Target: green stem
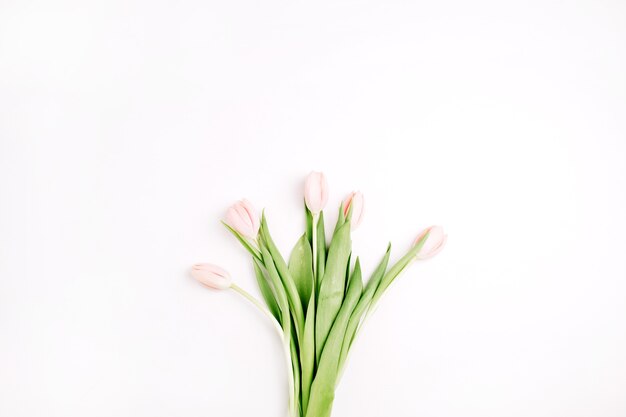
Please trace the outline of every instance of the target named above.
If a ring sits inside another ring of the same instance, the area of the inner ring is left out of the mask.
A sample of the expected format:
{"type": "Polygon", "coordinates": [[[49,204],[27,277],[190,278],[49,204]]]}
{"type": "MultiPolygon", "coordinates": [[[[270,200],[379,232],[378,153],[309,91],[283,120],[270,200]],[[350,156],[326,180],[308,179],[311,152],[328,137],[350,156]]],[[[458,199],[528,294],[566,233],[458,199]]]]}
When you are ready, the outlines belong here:
{"type": "Polygon", "coordinates": [[[317,282],[317,225],[319,217],[319,213],[313,213],[312,216],[312,255],[313,271],[313,275],[315,279],[315,282],[317,282]]]}
{"type": "Polygon", "coordinates": [[[291,417],[296,417],[298,416],[296,408],[296,404],[294,398],[294,382],[293,367],[291,359],[290,344],[289,338],[273,315],[260,303],[260,301],[242,288],[233,283],[230,288],[245,298],[256,307],[267,317],[268,317],[274,326],[278,333],[283,345],[283,349],[289,376],[289,411],[291,417]]]}
{"type": "Polygon", "coordinates": [[[277,330],[282,337],[283,333],[282,329],[279,324],[271,313],[262,305],[260,301],[253,296],[242,288],[232,282],[231,289],[232,289],[244,297],[256,307],[271,320],[277,330]]]}

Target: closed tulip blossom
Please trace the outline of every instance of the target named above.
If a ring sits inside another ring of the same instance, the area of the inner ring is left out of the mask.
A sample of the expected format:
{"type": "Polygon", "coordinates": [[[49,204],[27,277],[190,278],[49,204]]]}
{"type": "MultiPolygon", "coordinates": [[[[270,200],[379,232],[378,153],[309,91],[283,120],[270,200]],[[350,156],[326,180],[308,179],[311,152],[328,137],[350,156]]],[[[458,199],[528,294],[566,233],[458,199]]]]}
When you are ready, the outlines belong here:
{"type": "Polygon", "coordinates": [[[328,198],[328,185],[324,174],[320,172],[311,172],[306,179],[305,183],[304,194],[306,204],[311,213],[316,214],[323,210],[326,205],[328,198]]]}
{"type": "Polygon", "coordinates": [[[433,257],[441,251],[445,245],[447,240],[447,236],[444,232],[442,226],[431,226],[423,231],[415,240],[415,244],[422,240],[424,236],[428,233],[428,236],[422,247],[419,251],[416,256],[417,259],[422,260],[428,259],[433,257]]]}
{"type": "Polygon", "coordinates": [[[194,264],[191,271],[192,277],[201,283],[209,287],[222,290],[230,288],[232,285],[232,280],[228,272],[216,265],[206,263],[194,264]]]}
{"type": "Polygon", "coordinates": [[[242,199],[231,206],[228,210],[226,216],[226,223],[242,235],[250,239],[256,239],[259,230],[260,224],[259,218],[252,204],[247,199],[242,199]]]}
{"type": "Polygon", "coordinates": [[[354,230],[359,226],[363,218],[364,208],[364,199],[363,194],[359,191],[351,193],[343,202],[344,212],[344,216],[348,216],[347,215],[350,209],[352,210],[351,219],[351,229],[354,230]]]}

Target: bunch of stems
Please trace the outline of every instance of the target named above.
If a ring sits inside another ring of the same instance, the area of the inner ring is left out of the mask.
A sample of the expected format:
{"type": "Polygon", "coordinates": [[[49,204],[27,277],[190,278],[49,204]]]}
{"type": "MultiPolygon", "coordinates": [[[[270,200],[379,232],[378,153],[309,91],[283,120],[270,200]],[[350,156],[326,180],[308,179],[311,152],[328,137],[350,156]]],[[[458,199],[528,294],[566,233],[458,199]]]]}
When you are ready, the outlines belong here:
{"type": "Polygon", "coordinates": [[[251,255],[256,278],[265,305],[234,283],[231,287],[251,302],[271,320],[281,339],[289,376],[289,417],[327,417],[331,414],[336,388],[355,338],[389,286],[417,257],[431,233],[428,229],[420,235],[408,252],[393,265],[389,266],[391,243],[367,282],[363,283],[359,257],[352,262],[351,235],[352,207],[345,208],[342,203],[335,228],[328,243],[326,237],[323,211],[314,214],[305,206],[306,230],[294,247],[287,262],[278,249],[270,233],[266,217],[263,212],[256,238],[246,237],[229,224],[223,223],[251,255]]]}

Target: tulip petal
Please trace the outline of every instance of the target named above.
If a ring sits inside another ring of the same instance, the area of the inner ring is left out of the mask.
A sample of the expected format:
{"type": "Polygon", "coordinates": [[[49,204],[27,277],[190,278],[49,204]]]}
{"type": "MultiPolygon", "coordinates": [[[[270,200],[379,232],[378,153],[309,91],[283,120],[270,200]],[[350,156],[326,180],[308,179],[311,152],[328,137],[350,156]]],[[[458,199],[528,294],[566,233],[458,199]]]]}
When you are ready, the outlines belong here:
{"type": "Polygon", "coordinates": [[[328,186],[324,174],[320,172],[311,172],[305,181],[304,194],[306,205],[313,214],[316,214],[323,210],[327,202],[328,196],[328,186]]]}
{"type": "Polygon", "coordinates": [[[238,201],[227,210],[226,217],[226,222],[241,235],[249,239],[256,239],[259,228],[259,220],[256,211],[252,205],[248,200],[244,199],[239,201],[238,201]]]}
{"type": "Polygon", "coordinates": [[[442,226],[432,226],[426,230],[428,233],[428,237],[424,243],[420,251],[416,255],[417,259],[423,260],[428,259],[433,257],[440,252],[443,248],[447,240],[447,237],[444,232],[442,226]]]}
{"type": "Polygon", "coordinates": [[[192,266],[191,274],[194,279],[203,284],[214,289],[227,289],[232,285],[232,281],[228,272],[220,267],[216,265],[205,263],[197,264],[192,266]]]}
{"type": "Polygon", "coordinates": [[[240,201],[242,207],[245,211],[247,215],[253,236],[256,237],[260,226],[260,222],[258,216],[254,207],[247,198],[240,201]]]}
{"type": "Polygon", "coordinates": [[[351,193],[344,201],[343,204],[343,209],[344,217],[348,215],[349,211],[351,214],[351,227],[353,231],[359,226],[363,219],[364,205],[364,198],[363,194],[359,191],[351,193]]]}

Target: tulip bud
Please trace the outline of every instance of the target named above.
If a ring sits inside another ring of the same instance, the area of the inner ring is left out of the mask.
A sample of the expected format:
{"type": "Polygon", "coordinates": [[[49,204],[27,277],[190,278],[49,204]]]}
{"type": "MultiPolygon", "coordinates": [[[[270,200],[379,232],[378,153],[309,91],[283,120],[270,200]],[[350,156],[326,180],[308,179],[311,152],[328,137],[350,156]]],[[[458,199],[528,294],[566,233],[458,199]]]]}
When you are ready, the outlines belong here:
{"type": "Polygon", "coordinates": [[[350,207],[352,211],[351,216],[351,229],[354,230],[359,226],[363,218],[364,208],[364,199],[363,194],[359,191],[351,193],[343,202],[344,212],[344,216],[347,216],[350,209],[350,207]]]}
{"type": "Polygon", "coordinates": [[[443,249],[447,240],[447,235],[445,235],[442,226],[431,226],[423,231],[417,238],[414,243],[415,246],[428,232],[428,236],[422,247],[416,256],[417,259],[422,260],[434,257],[437,254],[443,249]]]}
{"type": "Polygon", "coordinates": [[[259,218],[252,204],[247,199],[242,199],[231,206],[228,210],[226,216],[226,222],[234,229],[242,235],[253,240],[257,237],[260,225],[259,218]]]}
{"type": "Polygon", "coordinates": [[[201,283],[209,287],[220,290],[229,288],[232,284],[232,280],[228,272],[216,265],[205,263],[195,264],[192,268],[191,273],[192,277],[201,283]]]}
{"type": "Polygon", "coordinates": [[[311,172],[308,176],[305,182],[304,195],[306,204],[308,208],[313,214],[317,214],[324,209],[328,199],[328,185],[324,174],[320,172],[311,172]]]}

